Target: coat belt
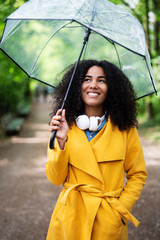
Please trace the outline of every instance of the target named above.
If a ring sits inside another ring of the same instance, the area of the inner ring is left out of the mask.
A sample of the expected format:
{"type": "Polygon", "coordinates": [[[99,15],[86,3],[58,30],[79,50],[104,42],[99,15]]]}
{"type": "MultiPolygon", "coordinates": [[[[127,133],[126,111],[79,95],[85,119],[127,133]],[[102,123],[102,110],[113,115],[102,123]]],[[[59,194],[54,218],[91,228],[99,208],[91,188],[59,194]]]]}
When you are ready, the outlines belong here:
{"type": "Polygon", "coordinates": [[[106,192],[97,188],[92,185],[88,184],[71,184],[67,182],[66,181],[63,185],[63,188],[66,189],[66,190],[60,202],[65,205],[67,200],[68,194],[69,194],[71,190],[76,190],[82,192],[86,192],[93,196],[101,198],[104,198],[112,208],[118,212],[121,216],[131,221],[136,227],[139,225],[139,221],[130,213],[118,199],[119,198],[122,191],[122,187],[117,190],[109,192],[106,192]]]}

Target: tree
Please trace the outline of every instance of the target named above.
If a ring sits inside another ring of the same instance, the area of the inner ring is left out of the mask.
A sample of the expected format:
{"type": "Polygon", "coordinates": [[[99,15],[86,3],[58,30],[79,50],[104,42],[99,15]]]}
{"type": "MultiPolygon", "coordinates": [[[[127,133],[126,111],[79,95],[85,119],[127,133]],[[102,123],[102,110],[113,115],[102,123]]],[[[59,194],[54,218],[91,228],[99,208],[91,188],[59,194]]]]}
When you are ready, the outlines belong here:
{"type": "Polygon", "coordinates": [[[154,35],[155,39],[154,44],[155,55],[159,55],[160,53],[160,39],[159,41],[160,37],[160,1],[158,0],[152,0],[153,5],[153,9],[152,7],[155,16],[154,29],[154,35]]]}
{"type": "MultiPolygon", "coordinates": [[[[28,90],[28,87],[29,81],[26,81],[26,76],[9,58],[4,54],[0,51],[0,69],[1,67],[0,76],[0,115],[3,115],[5,112],[10,111],[14,111],[18,102],[24,98],[28,90]]],[[[2,34],[4,27],[4,21],[8,15],[9,15],[26,1],[22,0],[6,0],[2,2],[0,2],[0,32],[2,36],[2,34]]]]}
{"type": "MultiPolygon", "coordinates": [[[[134,7],[132,7],[133,3],[133,1],[129,0],[124,0],[118,1],[111,1],[117,4],[123,4],[141,23],[144,29],[145,33],[147,46],[151,57],[152,63],[154,63],[153,68],[155,69],[155,73],[159,71],[156,69],[158,69],[160,65],[160,60],[159,56],[160,52],[160,1],[158,0],[137,0],[137,2],[134,7]],[[154,18],[154,23],[153,20],[153,16],[154,18]],[[151,18],[152,15],[152,20],[151,18]]],[[[145,99],[146,108],[148,115],[148,119],[153,119],[156,113],[154,110],[155,107],[152,105],[157,104],[158,104],[159,99],[157,97],[157,101],[154,101],[155,95],[151,95],[145,99]]],[[[157,79],[158,82],[158,75],[154,74],[157,79]]]]}

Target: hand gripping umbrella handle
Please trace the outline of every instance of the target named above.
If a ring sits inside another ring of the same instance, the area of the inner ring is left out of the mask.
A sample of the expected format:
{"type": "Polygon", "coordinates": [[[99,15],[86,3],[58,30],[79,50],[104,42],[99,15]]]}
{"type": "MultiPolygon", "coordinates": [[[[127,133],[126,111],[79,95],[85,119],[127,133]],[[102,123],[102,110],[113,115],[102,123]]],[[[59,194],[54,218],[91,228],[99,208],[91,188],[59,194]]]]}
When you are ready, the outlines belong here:
{"type": "Polygon", "coordinates": [[[54,130],[52,133],[50,140],[50,144],[49,145],[50,149],[54,149],[54,141],[56,136],[57,130],[54,130]]]}
{"type": "MultiPolygon", "coordinates": [[[[53,130],[50,140],[50,141],[49,145],[50,149],[54,149],[54,141],[56,136],[57,130],[53,130]]],[[[62,109],[63,110],[64,103],[63,102],[61,110],[62,109]]],[[[60,115],[61,117],[61,112],[60,115]]],[[[58,119],[58,121],[59,121],[59,120],[58,119]]]]}

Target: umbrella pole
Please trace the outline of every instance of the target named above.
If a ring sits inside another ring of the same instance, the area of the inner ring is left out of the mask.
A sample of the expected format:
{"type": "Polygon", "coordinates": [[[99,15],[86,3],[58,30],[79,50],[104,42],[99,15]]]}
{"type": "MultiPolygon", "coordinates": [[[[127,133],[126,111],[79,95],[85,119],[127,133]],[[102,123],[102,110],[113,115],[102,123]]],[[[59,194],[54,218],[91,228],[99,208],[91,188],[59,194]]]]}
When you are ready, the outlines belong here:
{"type": "MultiPolygon", "coordinates": [[[[64,99],[62,103],[61,109],[63,109],[68,95],[71,85],[75,75],[76,71],[82,55],[84,48],[88,40],[90,33],[90,29],[87,29],[85,34],[82,47],[77,61],[72,74],[69,84],[67,88],[67,89],[64,99]]],[[[50,140],[50,144],[49,145],[50,149],[54,149],[54,141],[56,134],[57,130],[54,130],[52,133],[50,140]]]]}

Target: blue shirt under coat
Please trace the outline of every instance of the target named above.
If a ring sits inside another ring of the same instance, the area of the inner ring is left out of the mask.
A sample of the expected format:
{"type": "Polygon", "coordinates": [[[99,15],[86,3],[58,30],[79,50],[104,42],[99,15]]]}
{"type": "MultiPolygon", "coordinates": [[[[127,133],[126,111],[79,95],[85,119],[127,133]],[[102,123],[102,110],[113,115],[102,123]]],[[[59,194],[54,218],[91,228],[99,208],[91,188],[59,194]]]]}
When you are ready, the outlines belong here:
{"type": "Polygon", "coordinates": [[[85,130],[85,133],[89,142],[94,138],[103,127],[105,124],[107,120],[106,121],[106,117],[102,122],[101,124],[96,131],[91,131],[88,129],[85,130]]]}

